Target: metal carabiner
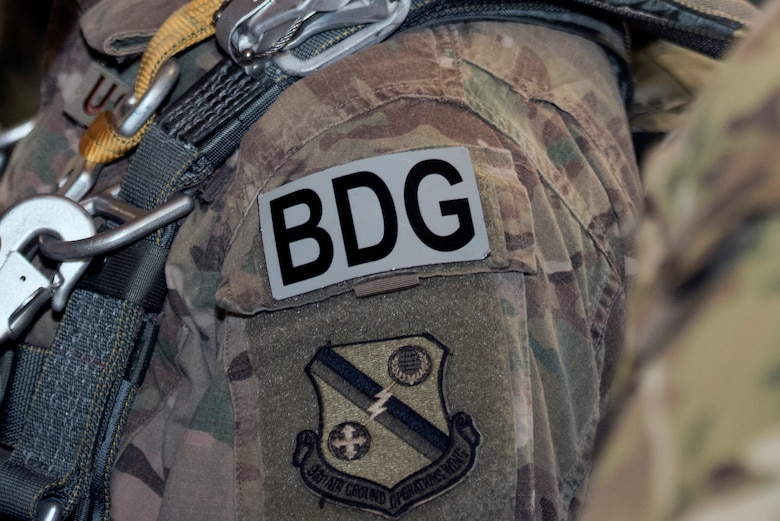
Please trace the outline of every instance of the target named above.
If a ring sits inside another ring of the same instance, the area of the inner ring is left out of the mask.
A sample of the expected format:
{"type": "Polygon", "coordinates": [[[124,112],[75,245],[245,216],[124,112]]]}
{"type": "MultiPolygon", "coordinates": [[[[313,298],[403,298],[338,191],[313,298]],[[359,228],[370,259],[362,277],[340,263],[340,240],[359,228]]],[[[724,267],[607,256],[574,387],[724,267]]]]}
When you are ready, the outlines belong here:
{"type": "Polygon", "coordinates": [[[266,59],[283,48],[300,26],[302,22],[318,12],[336,11],[351,1],[349,0],[267,0],[260,2],[256,0],[228,0],[216,14],[216,37],[218,42],[229,54],[234,61],[243,67],[247,74],[254,77],[260,77],[264,68],[266,59]]]}
{"type": "Polygon", "coordinates": [[[67,241],[83,239],[95,235],[93,219],[79,204],[61,196],[53,195],[36,195],[18,202],[7,209],[0,219],[0,283],[4,298],[0,300],[0,342],[18,335],[29,323],[36,312],[50,299],[52,308],[56,311],[63,310],[71,292],[89,264],[89,259],[81,258],[60,263],[51,275],[45,273],[28,259],[28,250],[34,239],[42,235],[53,235],[67,241]]]}
{"type": "Polygon", "coordinates": [[[119,106],[115,108],[112,117],[113,122],[116,132],[123,137],[131,137],[136,134],[157,110],[172,91],[178,80],[180,69],[178,63],[174,60],[168,60],[162,65],[145,93],[141,96],[140,100],[136,100],[134,96],[127,97],[119,106]]]}
{"type": "Polygon", "coordinates": [[[58,185],[57,194],[67,198],[76,202],[80,201],[92,188],[96,182],[98,174],[103,165],[87,160],[79,153],[71,158],[66,167],[64,175],[60,179],[58,185]]]}
{"type": "MultiPolygon", "coordinates": [[[[138,101],[132,96],[125,99],[112,113],[112,123],[117,134],[126,138],[131,137],[137,133],[161,105],[176,84],[179,74],[179,67],[176,61],[168,60],[160,69],[145,94],[138,101]]],[[[58,185],[58,194],[78,202],[93,188],[100,170],[103,165],[86,159],[80,153],[70,160],[58,185]]]]}
{"type": "Polygon", "coordinates": [[[398,8],[402,7],[397,0],[352,0],[337,11],[318,13],[310,17],[290,41],[285,49],[293,49],[312,36],[327,31],[341,28],[382,22],[396,15],[398,8]]]}
{"type": "Polygon", "coordinates": [[[297,76],[304,76],[350,54],[383,40],[399,26],[407,16],[410,6],[410,0],[326,0],[284,1],[228,0],[216,15],[216,31],[217,41],[244,70],[250,76],[259,77],[270,59],[286,73],[297,76]],[[308,59],[297,58],[287,51],[312,35],[335,28],[363,25],[368,25],[315,57],[308,59]]]}
{"type": "Polygon", "coordinates": [[[383,41],[398,29],[406,18],[411,6],[411,0],[376,0],[368,7],[357,1],[350,3],[356,7],[352,9],[345,9],[336,13],[330,13],[323,15],[311,30],[306,23],[301,30],[302,36],[289,43],[285,49],[292,49],[313,34],[318,34],[318,24],[322,31],[347,26],[366,24],[363,28],[339,42],[310,58],[302,59],[289,50],[277,53],[272,58],[273,63],[287,74],[302,77],[322,69],[332,63],[383,41]],[[339,16],[343,11],[346,15],[343,19],[339,16]]]}

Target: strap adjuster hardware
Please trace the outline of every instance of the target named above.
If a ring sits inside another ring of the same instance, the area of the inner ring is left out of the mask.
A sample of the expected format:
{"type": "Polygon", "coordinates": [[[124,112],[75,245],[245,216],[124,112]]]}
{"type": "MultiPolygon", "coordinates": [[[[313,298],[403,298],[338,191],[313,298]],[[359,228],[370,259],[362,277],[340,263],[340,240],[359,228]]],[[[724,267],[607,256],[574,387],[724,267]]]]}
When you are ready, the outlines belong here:
{"type": "Polygon", "coordinates": [[[60,195],[42,194],[29,197],[8,208],[0,218],[0,285],[3,289],[5,298],[0,299],[0,343],[19,335],[39,310],[50,300],[52,309],[59,312],[64,309],[71,292],[93,258],[126,246],[187,215],[195,207],[192,198],[184,194],[179,194],[150,212],[144,212],[115,198],[119,191],[119,185],[103,194],[90,197],[79,203],[60,195]],[[35,238],[40,252],[44,257],[60,262],[51,276],[28,259],[29,252],[35,252],[35,238]],[[97,234],[93,218],[94,214],[109,217],[124,223],[114,228],[97,234]]]}
{"type": "Polygon", "coordinates": [[[116,198],[121,186],[117,185],[103,193],[84,199],[80,204],[90,215],[108,217],[123,223],[115,228],[84,238],[71,240],[60,239],[42,234],[39,239],[39,247],[42,254],[48,258],[64,262],[81,258],[91,258],[106,254],[126,246],[187,215],[193,210],[195,204],[193,198],[182,193],[176,195],[166,202],[151,211],[145,212],[116,198]]]}
{"type": "MultiPolygon", "coordinates": [[[[194,206],[192,199],[183,193],[148,213],[118,201],[119,185],[100,195],[82,199],[93,187],[102,164],[93,162],[78,154],[70,162],[55,194],[39,194],[20,201],[6,210],[0,217],[0,284],[7,298],[0,299],[0,343],[18,336],[29,324],[37,312],[51,299],[51,308],[58,312],[64,309],[71,292],[87,268],[92,258],[125,246],[188,214],[194,206]],[[113,229],[97,234],[93,217],[98,215],[112,218],[124,224],[113,229]],[[32,259],[38,251],[47,259],[59,262],[55,268],[48,268],[49,263],[33,264],[32,259]]],[[[144,127],[178,80],[179,68],[175,61],[169,60],[156,76],[148,91],[139,100],[131,99],[109,116],[114,132],[122,136],[131,136],[144,127]]]]}
{"type": "Polygon", "coordinates": [[[404,21],[410,9],[410,0],[267,0],[259,3],[255,0],[228,0],[216,14],[216,39],[235,62],[239,64],[249,76],[260,77],[269,61],[289,75],[303,77],[349,55],[382,41],[395,31],[404,21]],[[299,57],[292,51],[312,36],[331,30],[344,28],[356,28],[353,33],[315,55],[308,57],[299,57]]]}

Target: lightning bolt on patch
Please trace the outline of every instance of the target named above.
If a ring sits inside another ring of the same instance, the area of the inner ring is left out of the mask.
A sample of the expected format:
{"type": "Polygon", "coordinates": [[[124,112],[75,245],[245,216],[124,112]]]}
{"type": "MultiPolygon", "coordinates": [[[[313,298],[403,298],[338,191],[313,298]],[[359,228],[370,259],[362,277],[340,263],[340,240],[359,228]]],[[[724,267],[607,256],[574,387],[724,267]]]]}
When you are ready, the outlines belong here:
{"type": "Polygon", "coordinates": [[[370,421],[387,410],[384,406],[393,396],[391,390],[395,384],[392,384],[386,388],[382,390],[374,396],[377,400],[366,410],[371,413],[368,421],[370,421]]]}

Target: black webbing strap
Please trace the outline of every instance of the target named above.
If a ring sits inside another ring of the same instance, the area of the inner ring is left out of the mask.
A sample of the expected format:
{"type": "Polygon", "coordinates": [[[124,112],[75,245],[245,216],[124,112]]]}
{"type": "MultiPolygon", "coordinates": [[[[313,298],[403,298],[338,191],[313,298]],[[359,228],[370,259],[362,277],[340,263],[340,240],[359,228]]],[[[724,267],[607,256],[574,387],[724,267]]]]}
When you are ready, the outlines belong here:
{"type": "Polygon", "coordinates": [[[79,313],[65,313],[53,345],[49,349],[31,401],[21,433],[9,460],[0,465],[0,512],[21,519],[33,519],[37,515],[39,502],[45,497],[57,498],[66,510],[72,509],[77,498],[81,498],[91,472],[96,440],[101,430],[104,410],[111,407],[110,398],[116,396],[131,352],[143,312],[139,306],[110,297],[78,289],[71,296],[68,307],[83,311],[79,313]],[[80,320],[85,314],[90,320],[80,320]]]}
{"type": "MultiPolygon", "coordinates": [[[[178,228],[171,224],[146,238],[142,244],[131,246],[102,259],[103,270],[88,274],[71,296],[52,346],[44,350],[30,347],[26,356],[18,356],[15,378],[21,382],[4,405],[3,423],[14,417],[0,439],[14,447],[9,459],[0,465],[0,516],[34,520],[43,501],[56,501],[66,517],[75,513],[77,520],[107,520],[109,510],[108,481],[126,417],[153,350],[165,292],[160,290],[165,260],[178,228]]],[[[236,149],[242,136],[296,79],[269,65],[261,79],[248,78],[238,66],[225,59],[178,100],[165,109],[145,135],[131,161],[118,198],[143,210],[155,209],[180,191],[193,194],[236,149]]],[[[482,2],[474,0],[415,0],[402,30],[420,26],[481,19],[512,20],[530,22],[558,20],[561,25],[593,37],[618,57],[625,53],[623,33],[582,13],[545,4],[510,1],[482,2]]],[[[299,58],[311,58],[352,33],[348,30],[337,30],[313,37],[294,51],[299,58]]]]}
{"type": "Polygon", "coordinates": [[[20,344],[16,349],[13,366],[10,350],[7,354],[6,368],[9,372],[9,385],[0,412],[0,445],[12,447],[16,445],[21,436],[26,419],[26,414],[36,384],[46,359],[47,349],[42,347],[26,344],[20,344]]]}
{"type": "Polygon", "coordinates": [[[167,291],[163,268],[168,254],[168,249],[148,241],[139,241],[128,246],[107,257],[98,257],[93,262],[95,272],[86,274],[79,286],[84,289],[132,302],[139,305],[148,312],[155,313],[161,312],[167,291]]]}
{"type": "MultiPolygon", "coordinates": [[[[34,519],[44,498],[58,502],[66,514],[75,512],[78,519],[106,519],[108,514],[108,478],[128,410],[142,379],[157,334],[156,317],[165,295],[154,281],[164,280],[163,266],[177,227],[171,225],[135,244],[99,261],[103,269],[88,274],[71,296],[53,345],[48,349],[32,348],[18,351],[12,391],[7,398],[3,423],[7,429],[3,441],[15,447],[9,459],[0,465],[0,514],[20,519],[34,519]],[[152,255],[137,255],[139,250],[152,255]]],[[[209,135],[218,131],[220,138],[208,140],[217,153],[207,156],[156,124],[147,133],[134,156],[118,198],[143,210],[153,209],[166,201],[170,196],[204,181],[212,172],[214,158],[229,155],[238,145],[235,129],[225,132],[224,127],[236,127],[228,111],[215,120],[211,111],[199,110],[195,127],[209,135]]],[[[253,80],[226,102],[246,129],[260,116],[255,107],[266,89],[275,93],[274,99],[281,91],[275,82],[253,80]]],[[[213,89],[225,84],[227,77],[246,77],[238,66],[226,61],[212,71],[182,101],[203,108],[208,107],[213,89]]],[[[175,121],[178,117],[162,115],[158,121],[175,121]]],[[[259,106],[263,112],[271,103],[259,106]]]]}

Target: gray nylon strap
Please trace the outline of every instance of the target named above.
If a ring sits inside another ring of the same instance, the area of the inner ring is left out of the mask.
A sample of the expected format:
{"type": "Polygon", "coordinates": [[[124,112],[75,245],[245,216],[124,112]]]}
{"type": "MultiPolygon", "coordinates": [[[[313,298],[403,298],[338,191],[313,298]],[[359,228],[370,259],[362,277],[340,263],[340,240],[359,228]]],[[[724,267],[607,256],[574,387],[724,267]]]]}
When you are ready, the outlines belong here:
{"type": "Polygon", "coordinates": [[[0,510],[6,515],[18,519],[32,519],[36,514],[37,506],[39,502],[39,491],[47,487],[50,482],[50,477],[45,474],[34,471],[27,466],[11,462],[5,462],[2,466],[0,473],[0,488],[3,492],[0,496],[0,510]]]}
{"type": "Polygon", "coordinates": [[[3,355],[7,364],[7,369],[10,373],[9,387],[0,410],[0,444],[7,446],[15,446],[21,436],[33,392],[45,361],[48,350],[27,344],[20,344],[15,351],[9,350],[3,355]]]}
{"type": "Polygon", "coordinates": [[[5,482],[2,489],[0,508],[14,505],[4,513],[20,517],[19,505],[23,505],[24,519],[44,496],[57,498],[65,505],[74,503],[73,491],[82,490],[89,481],[93,455],[104,411],[124,373],[142,310],[138,306],[90,292],[76,290],[72,296],[53,344],[49,349],[29,407],[23,429],[9,460],[0,465],[0,483],[5,482]],[[20,473],[20,469],[26,469],[27,473],[20,473]]]}

